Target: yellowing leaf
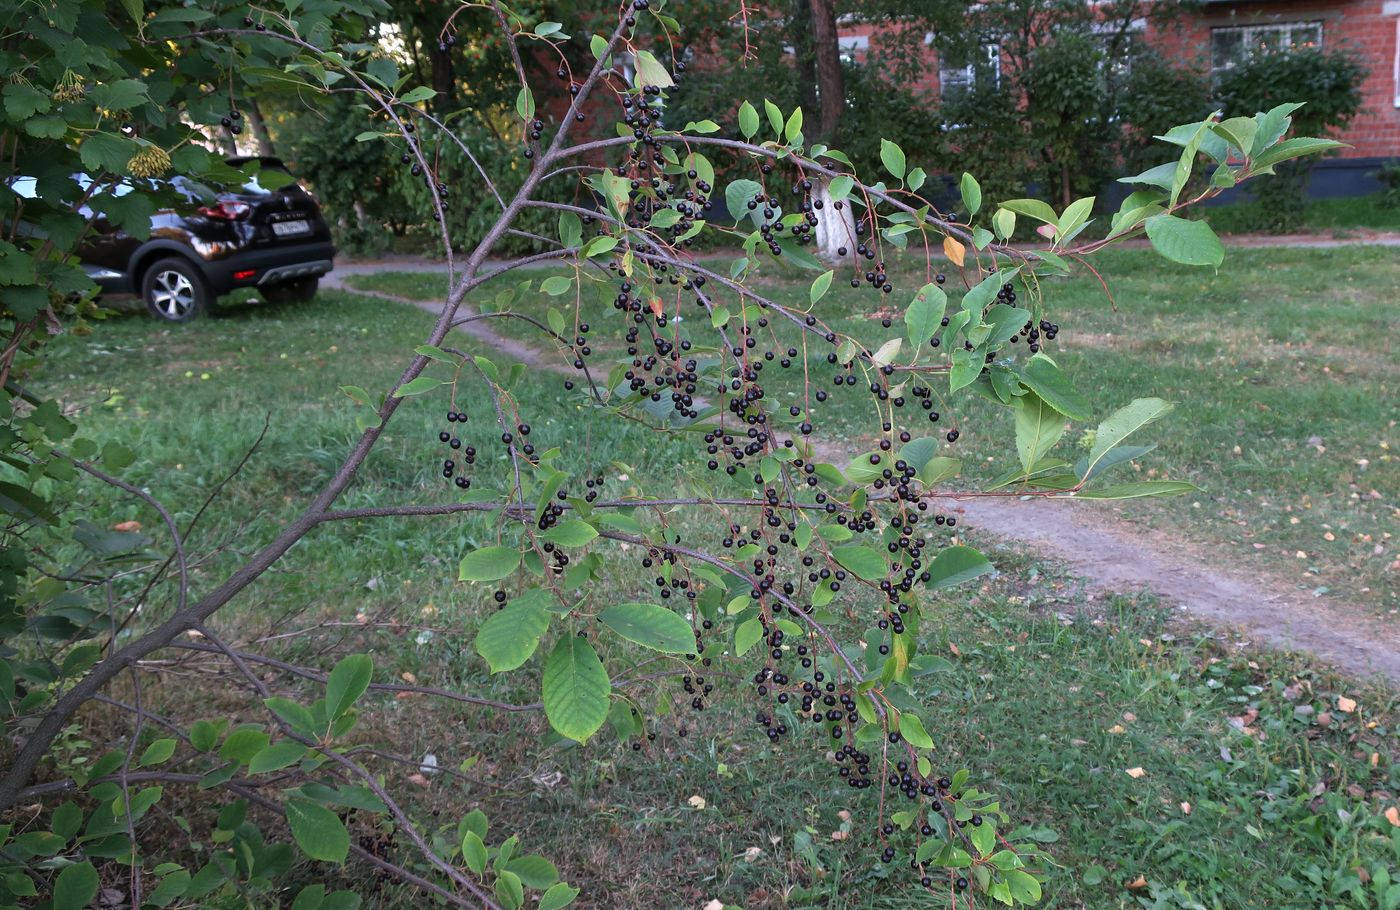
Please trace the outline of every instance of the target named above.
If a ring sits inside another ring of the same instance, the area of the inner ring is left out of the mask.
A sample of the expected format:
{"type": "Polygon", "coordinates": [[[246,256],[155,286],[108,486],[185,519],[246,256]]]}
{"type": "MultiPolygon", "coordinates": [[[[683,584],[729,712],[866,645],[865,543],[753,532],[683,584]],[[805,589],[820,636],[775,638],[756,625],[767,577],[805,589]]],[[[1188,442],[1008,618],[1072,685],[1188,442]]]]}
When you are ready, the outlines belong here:
{"type": "Polygon", "coordinates": [[[1337,704],[1338,710],[1344,713],[1351,713],[1355,711],[1357,706],[1357,702],[1350,698],[1341,695],[1337,700],[1337,704]]]}
{"type": "Polygon", "coordinates": [[[956,239],[950,236],[946,236],[943,243],[943,250],[946,257],[955,264],[960,267],[964,265],[966,251],[964,245],[956,239]]]}
{"type": "Polygon", "coordinates": [[[1134,767],[1125,770],[1127,774],[1135,779],[1143,777],[1146,773],[1144,769],[1140,767],[1134,767]]]}

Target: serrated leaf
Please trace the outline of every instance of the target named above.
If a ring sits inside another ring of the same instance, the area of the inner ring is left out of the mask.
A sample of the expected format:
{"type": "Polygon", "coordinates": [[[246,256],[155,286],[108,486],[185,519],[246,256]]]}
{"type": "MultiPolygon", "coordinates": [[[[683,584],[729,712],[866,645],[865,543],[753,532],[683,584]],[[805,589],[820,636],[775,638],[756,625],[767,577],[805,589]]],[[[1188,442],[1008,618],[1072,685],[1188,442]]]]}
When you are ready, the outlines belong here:
{"type": "Polygon", "coordinates": [[[1164,481],[1142,481],[1119,484],[1096,489],[1078,491],[1074,498],[1102,500],[1118,500],[1158,496],[1179,495],[1200,491],[1196,485],[1187,482],[1162,480],[1164,481]]]}
{"type": "Polygon", "coordinates": [[[579,889],[571,887],[564,883],[560,882],[551,887],[541,896],[538,910],[561,910],[572,902],[581,893],[579,889]]]}
{"type": "Polygon", "coordinates": [[[910,713],[901,713],[898,726],[898,731],[903,738],[916,748],[932,749],[934,744],[932,739],[926,730],[921,720],[917,715],[910,713]]]}
{"type": "Polygon", "coordinates": [[[559,524],[542,533],[540,537],[565,547],[577,547],[582,546],[590,542],[598,536],[598,530],[584,520],[570,519],[559,524]]]}
{"type": "Polygon", "coordinates": [[[738,112],[739,129],[746,139],[750,139],[757,133],[760,124],[758,112],[750,102],[745,99],[740,106],[738,112]]]}
{"type": "Polygon", "coordinates": [[[337,815],[319,804],[306,799],[293,797],[285,803],[286,817],[294,839],[303,852],[312,859],[339,864],[345,861],[349,848],[349,836],[344,824],[337,815]]]}
{"type": "Polygon", "coordinates": [[[546,660],[542,681],[542,699],[547,719],[554,730],[566,737],[584,743],[606,722],[611,692],[611,680],[589,641],[570,633],[560,639],[546,660]]]}
{"type": "Polygon", "coordinates": [[[959,186],[961,198],[970,218],[980,210],[982,199],[980,186],[974,177],[969,173],[965,172],[961,177],[959,186]]]}
{"type": "Polygon", "coordinates": [[[1210,226],[1202,221],[1193,221],[1164,213],[1148,217],[1145,222],[1146,231],[1153,248],[1165,258],[1181,264],[1218,267],[1223,263],[1224,249],[1218,237],[1210,226]]]}
{"type": "Polygon", "coordinates": [[[897,179],[902,180],[906,172],[906,159],[903,150],[895,143],[887,139],[881,138],[880,159],[887,172],[897,179]]]}
{"type": "Polygon", "coordinates": [[[372,658],[365,654],[352,654],[341,659],[332,670],[327,679],[326,696],[326,713],[329,718],[337,718],[351,708],[367,689],[372,678],[373,666],[372,658]]]}
{"type": "Polygon", "coordinates": [[[1094,443],[1080,476],[1085,479],[1096,472],[1096,467],[1110,451],[1143,427],[1173,410],[1173,404],[1159,398],[1137,399],[1116,411],[1100,423],[1095,433],[1094,443]]]}
{"type": "Polygon", "coordinates": [[[669,71],[649,50],[639,50],[636,54],[637,75],[642,85],[651,85],[665,88],[673,86],[674,82],[669,71]]]}
{"type": "Polygon", "coordinates": [[[967,546],[952,546],[940,550],[928,568],[930,579],[927,586],[934,589],[940,589],[953,587],[994,571],[994,567],[980,551],[967,546]]]}
{"type": "Polygon", "coordinates": [[[1085,420],[1090,416],[1091,410],[1088,400],[1071,385],[1067,377],[1052,361],[1040,354],[1036,354],[1018,371],[1022,383],[1057,411],[1073,420],[1085,420]]]}
{"type": "Polygon", "coordinates": [[[474,550],[462,558],[459,568],[459,580],[468,581],[495,581],[509,576],[520,565],[521,555],[517,547],[493,546],[474,550]]]}
{"type": "Polygon", "coordinates": [[[889,571],[889,562],[881,553],[869,547],[858,546],[835,547],[831,551],[832,557],[842,566],[857,576],[865,580],[878,581],[884,579],[889,571]]]}
{"type": "Polygon", "coordinates": [[[475,649],[487,662],[492,674],[516,669],[528,661],[538,648],[540,638],[548,628],[551,615],[539,598],[521,597],[513,600],[500,610],[491,614],[479,629],[475,641],[475,649]]]}
{"type": "Polygon", "coordinates": [[[607,608],[598,615],[599,620],[623,638],[648,648],[666,653],[696,654],[694,631],[686,620],[674,612],[658,605],[642,603],[624,603],[607,608]]]}

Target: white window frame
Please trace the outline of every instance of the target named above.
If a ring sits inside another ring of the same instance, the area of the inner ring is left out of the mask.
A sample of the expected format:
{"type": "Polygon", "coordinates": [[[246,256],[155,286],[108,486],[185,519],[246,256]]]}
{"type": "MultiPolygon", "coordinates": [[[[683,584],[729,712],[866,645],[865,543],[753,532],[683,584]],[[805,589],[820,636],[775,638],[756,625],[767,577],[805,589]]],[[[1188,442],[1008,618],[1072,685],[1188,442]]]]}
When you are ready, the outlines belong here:
{"type": "MultiPolygon", "coordinates": [[[[946,89],[952,76],[960,80],[959,85],[969,90],[974,87],[978,76],[978,67],[976,63],[963,67],[944,67],[940,61],[939,70],[939,92],[940,100],[946,100],[946,89]]],[[[980,49],[986,60],[991,66],[991,76],[994,87],[999,87],[1001,75],[1001,46],[999,42],[985,42],[980,45],[980,49]]]]}
{"type": "Polygon", "coordinates": [[[1262,23],[1243,25],[1218,26],[1210,28],[1210,72],[1213,81],[1236,67],[1237,61],[1222,66],[1215,60],[1215,38],[1217,34],[1229,32],[1241,34],[1246,60],[1251,56],[1260,36],[1268,34],[1275,34],[1287,36],[1288,44],[1279,46],[1286,49],[1296,47],[1300,43],[1293,40],[1294,33],[1306,29],[1316,29],[1316,42],[1311,46],[1322,47],[1325,36],[1325,29],[1323,20],[1302,20],[1296,21],[1262,23]]]}

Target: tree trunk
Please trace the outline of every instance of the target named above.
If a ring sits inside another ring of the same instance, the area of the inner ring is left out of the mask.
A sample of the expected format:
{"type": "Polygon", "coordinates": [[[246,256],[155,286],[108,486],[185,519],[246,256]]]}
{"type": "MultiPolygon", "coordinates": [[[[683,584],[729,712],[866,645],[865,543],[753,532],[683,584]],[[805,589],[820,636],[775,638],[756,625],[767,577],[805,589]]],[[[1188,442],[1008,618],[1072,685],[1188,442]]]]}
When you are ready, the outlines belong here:
{"type": "Polygon", "coordinates": [[[844,80],[841,65],[837,29],[837,21],[834,0],[809,0],[810,4],[813,42],[819,104],[816,130],[811,139],[825,143],[831,142],[839,125],[845,104],[844,80]]]}
{"type": "Polygon", "coordinates": [[[813,43],[813,25],[811,0],[793,0],[790,18],[792,25],[791,34],[794,52],[794,66],[797,78],[798,103],[806,111],[816,112],[819,108],[817,66],[813,43]]]}
{"type": "Polygon", "coordinates": [[[257,143],[260,156],[275,157],[275,149],[267,129],[265,121],[255,99],[250,97],[245,102],[244,111],[257,143]]]}
{"type": "Polygon", "coordinates": [[[849,253],[856,243],[855,226],[851,208],[848,204],[837,210],[831,197],[826,180],[815,180],[811,195],[813,204],[820,200],[823,206],[819,223],[815,228],[815,252],[818,257],[829,263],[835,264],[847,258],[839,255],[838,250],[845,247],[849,253]]]}

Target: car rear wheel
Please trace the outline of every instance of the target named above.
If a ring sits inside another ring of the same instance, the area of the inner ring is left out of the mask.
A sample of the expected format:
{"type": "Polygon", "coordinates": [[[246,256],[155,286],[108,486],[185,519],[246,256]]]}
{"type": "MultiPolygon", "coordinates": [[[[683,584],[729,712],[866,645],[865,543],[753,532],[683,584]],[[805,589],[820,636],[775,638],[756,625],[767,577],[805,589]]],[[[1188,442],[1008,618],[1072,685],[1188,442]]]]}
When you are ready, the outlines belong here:
{"type": "Polygon", "coordinates": [[[316,277],[308,277],[259,287],[259,292],[266,302],[275,304],[294,303],[302,303],[311,301],[317,293],[320,280],[316,277]]]}
{"type": "Polygon", "coordinates": [[[161,320],[173,322],[187,322],[200,316],[208,309],[212,296],[202,276],[196,267],[183,259],[170,258],[156,261],[145,273],[142,280],[142,297],[152,315],[161,320]]]}

